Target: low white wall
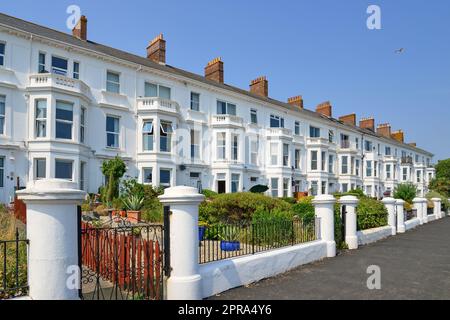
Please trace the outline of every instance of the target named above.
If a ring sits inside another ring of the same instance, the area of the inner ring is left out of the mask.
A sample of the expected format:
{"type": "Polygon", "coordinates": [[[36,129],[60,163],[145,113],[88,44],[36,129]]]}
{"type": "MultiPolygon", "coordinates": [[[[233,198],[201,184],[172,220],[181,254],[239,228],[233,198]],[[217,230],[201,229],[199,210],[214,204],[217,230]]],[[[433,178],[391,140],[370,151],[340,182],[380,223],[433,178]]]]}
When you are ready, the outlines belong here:
{"type": "Polygon", "coordinates": [[[417,218],[415,218],[405,222],[405,226],[406,230],[409,230],[415,228],[420,225],[420,220],[417,218]]]}
{"type": "Polygon", "coordinates": [[[372,243],[388,237],[392,235],[392,227],[390,226],[385,226],[383,227],[369,229],[357,232],[358,242],[359,245],[364,245],[372,243]]]}
{"type": "Polygon", "coordinates": [[[227,290],[256,282],[266,278],[272,277],[290,270],[304,264],[323,259],[327,256],[327,245],[325,241],[314,241],[307,243],[298,245],[242,257],[219,261],[206,264],[200,266],[200,273],[202,277],[202,290],[204,298],[209,297],[227,290]]]}
{"type": "Polygon", "coordinates": [[[428,220],[426,221],[430,222],[436,220],[436,218],[435,214],[431,214],[433,215],[428,215],[427,218],[428,220]]]}

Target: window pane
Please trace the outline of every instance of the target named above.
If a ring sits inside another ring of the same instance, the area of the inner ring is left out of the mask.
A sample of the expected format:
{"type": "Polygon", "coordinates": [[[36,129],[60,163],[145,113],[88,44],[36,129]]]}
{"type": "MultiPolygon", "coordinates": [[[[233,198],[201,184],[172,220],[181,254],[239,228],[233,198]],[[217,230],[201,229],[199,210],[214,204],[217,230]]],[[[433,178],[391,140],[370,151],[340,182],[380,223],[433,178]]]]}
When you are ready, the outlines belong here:
{"type": "Polygon", "coordinates": [[[170,184],[170,170],[160,170],[160,184],[170,184]]]}
{"type": "Polygon", "coordinates": [[[68,63],[66,59],[61,58],[52,56],[52,71],[57,74],[66,75],[68,63]]]}
{"type": "Polygon", "coordinates": [[[56,122],[56,138],[65,139],[72,139],[72,124],[68,123],[60,122],[56,122]]]}
{"type": "Polygon", "coordinates": [[[152,168],[143,168],[143,182],[149,184],[153,183],[152,182],[152,168]]]}
{"type": "Polygon", "coordinates": [[[40,73],[43,73],[45,70],[45,65],[46,55],[43,53],[39,53],[38,64],[39,64],[38,68],[38,72],[40,73]]]}
{"type": "Polygon", "coordinates": [[[4,157],[0,157],[0,187],[4,187],[4,157]]]}
{"type": "Polygon", "coordinates": [[[108,92],[117,93],[121,92],[120,91],[120,85],[115,83],[108,82],[107,84],[107,88],[106,88],[108,92]]]}
{"type": "Polygon", "coordinates": [[[73,105],[64,102],[58,101],[56,103],[56,119],[60,120],[73,121],[73,105]]]}
{"type": "Polygon", "coordinates": [[[221,101],[217,101],[217,114],[226,114],[226,103],[221,101]]]}
{"type": "Polygon", "coordinates": [[[157,86],[153,84],[149,83],[145,83],[145,97],[157,97],[157,86]]]}
{"type": "Polygon", "coordinates": [[[143,128],[143,132],[148,133],[153,133],[153,123],[150,121],[146,121],[145,123],[144,121],[143,128]]]}
{"type": "Polygon", "coordinates": [[[4,96],[0,96],[0,116],[5,115],[5,103],[6,97],[4,96]]]}
{"type": "Polygon", "coordinates": [[[36,159],[35,161],[36,173],[36,177],[37,179],[41,179],[46,178],[46,160],[44,159],[36,159]]]}
{"type": "Polygon", "coordinates": [[[0,54],[4,54],[5,52],[5,44],[4,43],[0,43],[0,54]]]}
{"type": "Polygon", "coordinates": [[[191,110],[199,111],[200,97],[201,96],[197,93],[191,92],[191,110]]]}
{"type": "Polygon", "coordinates": [[[66,161],[60,161],[56,160],[55,165],[55,178],[60,179],[67,179],[71,180],[72,178],[72,162],[66,161]]]}
{"type": "Polygon", "coordinates": [[[107,132],[111,132],[118,133],[119,131],[119,119],[114,117],[109,117],[108,115],[106,122],[106,130],[107,132]]]}
{"type": "Polygon", "coordinates": [[[107,146],[113,148],[117,148],[119,147],[119,143],[118,138],[119,138],[118,134],[108,133],[107,136],[107,146]]]}
{"type": "Polygon", "coordinates": [[[232,104],[228,104],[228,114],[231,115],[236,115],[236,105],[232,104]]]}
{"type": "Polygon", "coordinates": [[[118,83],[120,82],[120,78],[119,74],[111,72],[107,72],[107,81],[111,82],[118,83]]]}
{"type": "Polygon", "coordinates": [[[159,97],[162,98],[170,100],[171,98],[171,89],[167,87],[161,86],[159,86],[159,97]]]}
{"type": "Polygon", "coordinates": [[[45,100],[37,100],[36,103],[36,118],[39,119],[46,119],[47,117],[47,101],[45,100]]]}

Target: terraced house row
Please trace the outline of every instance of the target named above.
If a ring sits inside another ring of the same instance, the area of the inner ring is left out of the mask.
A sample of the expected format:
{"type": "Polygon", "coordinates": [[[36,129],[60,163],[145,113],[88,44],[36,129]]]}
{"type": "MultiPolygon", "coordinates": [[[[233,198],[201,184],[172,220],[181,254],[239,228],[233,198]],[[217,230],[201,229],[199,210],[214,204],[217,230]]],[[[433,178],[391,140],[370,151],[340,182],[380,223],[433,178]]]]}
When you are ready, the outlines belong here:
{"type": "Polygon", "coordinates": [[[221,193],[245,191],[258,184],[270,186],[268,193],[275,197],[290,196],[295,192],[308,191],[314,195],[361,188],[370,196],[381,196],[401,182],[414,182],[422,194],[426,192],[428,183],[434,175],[434,169],[430,166],[433,154],[405,142],[403,131],[393,132],[388,124],[376,125],[374,119],[366,118],[357,122],[355,114],[334,119],[330,102],[321,103],[313,112],[304,108],[302,96],[293,97],[286,103],[269,98],[269,85],[265,76],[252,80],[248,91],[224,84],[224,63],[219,57],[206,64],[204,77],[166,64],[166,42],[161,34],[149,43],[145,58],[89,41],[87,37],[87,19],[83,16],[70,35],[12,17],[0,13],[0,202],[10,202],[16,188],[24,187],[29,181],[47,178],[69,179],[78,182],[80,189],[95,193],[105,180],[101,172],[102,161],[119,155],[127,162],[129,177],[136,177],[143,183],[158,186],[189,185],[211,189],[221,193]]]}

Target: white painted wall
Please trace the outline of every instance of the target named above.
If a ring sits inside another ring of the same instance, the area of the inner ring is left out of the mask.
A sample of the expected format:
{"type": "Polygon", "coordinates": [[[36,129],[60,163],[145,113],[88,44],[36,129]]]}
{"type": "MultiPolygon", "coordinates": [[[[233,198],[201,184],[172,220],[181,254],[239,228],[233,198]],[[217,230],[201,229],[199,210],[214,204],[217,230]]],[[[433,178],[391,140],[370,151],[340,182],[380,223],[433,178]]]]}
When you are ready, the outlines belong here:
{"type": "Polygon", "coordinates": [[[388,237],[392,235],[392,228],[389,226],[385,226],[383,227],[382,227],[370,229],[359,231],[357,232],[358,242],[359,245],[366,245],[380,240],[388,237]]]}
{"type": "Polygon", "coordinates": [[[420,225],[420,220],[419,218],[415,218],[405,222],[405,229],[408,230],[413,229],[420,225]]]}

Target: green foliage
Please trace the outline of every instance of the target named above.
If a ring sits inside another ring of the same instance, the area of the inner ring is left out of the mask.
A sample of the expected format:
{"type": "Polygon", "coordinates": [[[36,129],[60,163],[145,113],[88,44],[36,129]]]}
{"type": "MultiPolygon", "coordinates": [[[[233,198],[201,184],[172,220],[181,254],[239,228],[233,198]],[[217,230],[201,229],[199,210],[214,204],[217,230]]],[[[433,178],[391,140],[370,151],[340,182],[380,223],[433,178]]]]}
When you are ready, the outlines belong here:
{"type": "Polygon", "coordinates": [[[442,179],[447,179],[447,181],[450,181],[450,158],[448,159],[447,159],[439,161],[438,162],[435,166],[436,172],[436,178],[439,179],[444,178],[442,179]]]}
{"type": "Polygon", "coordinates": [[[104,197],[103,201],[107,202],[108,204],[112,203],[113,199],[118,197],[119,193],[119,182],[121,178],[122,178],[126,171],[126,166],[123,160],[118,156],[114,157],[116,158],[106,161],[104,161],[102,165],[102,172],[108,179],[106,194],[104,197]]]}
{"type": "Polygon", "coordinates": [[[222,229],[221,227],[217,237],[222,241],[226,241],[233,242],[239,241],[241,236],[241,230],[239,227],[231,226],[224,226],[222,229]]]}
{"type": "Polygon", "coordinates": [[[123,202],[127,210],[134,211],[140,211],[142,208],[144,204],[144,197],[141,195],[137,194],[135,195],[131,195],[127,198],[125,198],[123,202]]]}
{"type": "Polygon", "coordinates": [[[276,208],[287,212],[291,212],[291,205],[284,201],[268,197],[261,194],[247,193],[236,193],[232,194],[221,194],[216,196],[208,201],[204,201],[200,206],[199,215],[201,221],[212,223],[218,223],[247,222],[251,221],[254,213],[257,209],[264,210],[270,212],[276,208]]]}
{"type": "Polygon", "coordinates": [[[254,193],[260,193],[260,194],[264,193],[269,190],[269,187],[264,185],[256,185],[252,187],[249,191],[249,192],[254,193]]]}
{"type": "Polygon", "coordinates": [[[163,220],[163,205],[159,202],[158,197],[163,194],[164,190],[163,188],[153,188],[152,186],[146,185],[144,187],[144,198],[143,205],[141,211],[142,215],[142,219],[147,222],[154,223],[161,223],[163,220]]]}
{"type": "Polygon", "coordinates": [[[282,197],[284,198],[279,198],[284,201],[285,201],[290,204],[292,204],[292,205],[297,203],[297,200],[295,198],[291,197],[282,197]]]}
{"type": "Polygon", "coordinates": [[[336,248],[339,249],[343,249],[347,248],[347,246],[345,242],[344,235],[342,231],[343,223],[341,216],[341,207],[337,202],[334,206],[334,220],[335,236],[336,248]]]}
{"type": "Polygon", "coordinates": [[[306,223],[310,223],[310,222],[315,220],[315,210],[314,206],[312,202],[313,197],[305,197],[301,199],[300,198],[299,202],[294,205],[293,205],[292,209],[295,215],[306,223]]]}
{"type": "Polygon", "coordinates": [[[430,190],[434,191],[443,195],[447,197],[450,197],[450,179],[443,177],[439,178],[436,178],[431,181],[430,182],[429,186],[430,190]]]}
{"type": "Polygon", "coordinates": [[[387,225],[388,213],[386,208],[382,202],[377,200],[366,197],[360,199],[356,209],[357,213],[357,226],[358,230],[363,230],[385,226],[387,225]]]}
{"type": "Polygon", "coordinates": [[[214,198],[214,197],[218,195],[219,194],[211,190],[205,189],[202,192],[202,194],[208,199],[214,198]]]}
{"type": "Polygon", "coordinates": [[[114,200],[113,198],[111,205],[113,209],[118,210],[123,210],[125,209],[125,205],[123,200],[120,198],[115,198],[114,200]]]}
{"type": "MultiPolygon", "coordinates": [[[[448,210],[446,209],[450,208],[450,203],[447,197],[439,193],[434,191],[430,191],[430,192],[426,194],[426,197],[430,202],[432,198],[439,198],[441,199],[441,203],[443,207],[443,210],[448,210]]],[[[434,208],[434,205],[433,206],[434,208]]]]}
{"type": "Polygon", "coordinates": [[[145,186],[142,184],[138,183],[136,179],[128,179],[122,181],[120,193],[122,197],[127,198],[133,195],[136,196],[143,198],[145,195],[145,186]]]}
{"type": "Polygon", "coordinates": [[[409,203],[412,203],[413,199],[416,197],[417,193],[417,188],[414,184],[410,183],[402,183],[397,186],[394,191],[394,198],[397,199],[401,199],[409,203]]]}

